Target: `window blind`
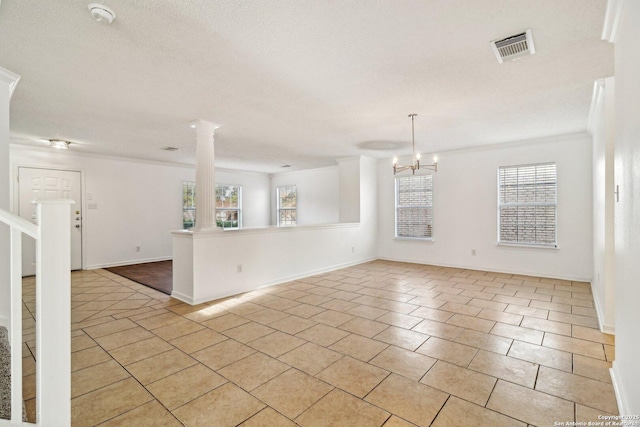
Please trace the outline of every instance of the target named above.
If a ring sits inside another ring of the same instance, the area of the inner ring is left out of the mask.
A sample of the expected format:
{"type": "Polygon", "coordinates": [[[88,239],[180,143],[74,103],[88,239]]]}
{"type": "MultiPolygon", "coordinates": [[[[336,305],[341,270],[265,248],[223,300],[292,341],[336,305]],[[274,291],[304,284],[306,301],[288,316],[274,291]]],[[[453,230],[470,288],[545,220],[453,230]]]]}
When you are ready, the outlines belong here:
{"type": "Polygon", "coordinates": [[[433,218],[433,188],[432,175],[413,176],[399,177],[396,178],[396,237],[428,239],[432,238],[433,218]]]}

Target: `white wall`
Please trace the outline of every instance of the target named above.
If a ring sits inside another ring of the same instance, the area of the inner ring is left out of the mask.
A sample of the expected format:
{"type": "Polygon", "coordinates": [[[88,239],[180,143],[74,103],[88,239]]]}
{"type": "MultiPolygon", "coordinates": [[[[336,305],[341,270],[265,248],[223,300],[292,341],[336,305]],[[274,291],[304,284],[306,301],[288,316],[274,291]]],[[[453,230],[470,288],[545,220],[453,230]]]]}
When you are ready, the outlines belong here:
{"type": "Polygon", "coordinates": [[[438,173],[434,173],[434,217],[433,242],[394,239],[394,176],[387,158],[378,163],[379,235],[379,258],[429,264],[588,281],[592,275],[591,162],[591,138],[586,133],[464,150],[439,153],[438,173]],[[497,246],[497,167],[502,166],[537,163],[556,162],[558,182],[558,249],[497,246]],[[474,248],[477,256],[471,255],[474,248]]]}
{"type": "MultiPolygon", "coordinates": [[[[83,248],[85,269],[165,259],[170,259],[172,255],[172,243],[170,231],[182,228],[182,181],[195,181],[195,167],[157,162],[65,152],[44,148],[11,145],[11,160],[15,174],[18,166],[29,166],[78,170],[83,172],[84,237],[83,248]],[[89,192],[92,196],[91,203],[97,203],[97,209],[86,209],[88,202],[86,196],[89,192]],[[141,247],[140,252],[136,252],[136,245],[141,247]]],[[[216,172],[216,183],[239,184],[243,186],[244,226],[263,226],[269,223],[268,199],[269,181],[267,174],[246,173],[222,170],[216,172]]]]}
{"type": "Polygon", "coordinates": [[[624,4],[615,42],[615,112],[616,136],[615,159],[615,184],[620,186],[620,200],[615,206],[616,322],[616,358],[613,365],[614,381],[618,397],[619,408],[622,414],[640,414],[640,364],[637,359],[640,352],[640,287],[639,283],[640,273],[640,63],[640,2],[626,0],[624,4]]]}
{"type": "Polygon", "coordinates": [[[282,186],[296,185],[297,189],[297,225],[324,224],[337,223],[339,219],[339,175],[337,166],[299,171],[283,172],[272,175],[271,183],[272,205],[271,209],[272,215],[271,225],[277,225],[276,208],[276,188],[282,186]]]}
{"type": "Polygon", "coordinates": [[[593,262],[592,289],[600,326],[603,331],[609,333],[615,333],[615,265],[614,242],[614,169],[615,126],[614,119],[614,77],[597,81],[594,90],[594,96],[590,121],[590,129],[593,139],[593,262]]]}

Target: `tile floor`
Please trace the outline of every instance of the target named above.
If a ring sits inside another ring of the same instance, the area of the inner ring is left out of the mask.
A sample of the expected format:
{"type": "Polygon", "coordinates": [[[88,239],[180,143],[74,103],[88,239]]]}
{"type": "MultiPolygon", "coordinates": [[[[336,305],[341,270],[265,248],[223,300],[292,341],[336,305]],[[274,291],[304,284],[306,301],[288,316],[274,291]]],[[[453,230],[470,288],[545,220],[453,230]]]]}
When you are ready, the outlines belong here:
{"type": "MultiPolygon", "coordinates": [[[[197,306],[189,306],[159,292],[103,270],[72,273],[72,426],[332,426],[470,426],[553,426],[555,421],[596,421],[599,414],[618,414],[608,369],[614,356],[614,337],[598,332],[589,284],[532,277],[382,261],[375,261],[197,306]]],[[[24,395],[29,416],[34,417],[34,279],[25,279],[24,395]]]]}

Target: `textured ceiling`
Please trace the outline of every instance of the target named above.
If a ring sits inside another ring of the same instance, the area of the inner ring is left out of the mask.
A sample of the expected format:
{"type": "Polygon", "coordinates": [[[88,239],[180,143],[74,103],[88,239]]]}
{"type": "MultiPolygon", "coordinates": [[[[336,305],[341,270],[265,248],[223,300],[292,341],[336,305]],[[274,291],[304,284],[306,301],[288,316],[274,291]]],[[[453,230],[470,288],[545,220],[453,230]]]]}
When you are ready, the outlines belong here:
{"type": "Polygon", "coordinates": [[[416,112],[416,144],[419,152],[435,152],[581,131],[585,131],[594,80],[613,75],[613,46],[600,38],[607,0],[338,0],[104,0],[118,15],[111,25],[96,22],[87,10],[88,0],[2,0],[0,7],[0,65],[22,76],[11,103],[11,136],[15,143],[43,145],[38,139],[58,138],[73,141],[73,150],[186,163],[195,163],[195,133],[188,124],[197,117],[220,124],[216,134],[216,164],[225,167],[276,173],[285,162],[299,169],[335,164],[336,158],[361,154],[383,157],[410,153],[411,124],[406,115],[416,112]],[[537,54],[498,65],[488,42],[532,28],[537,54]],[[394,144],[400,149],[368,150],[394,144]],[[181,148],[175,152],[162,151],[167,145],[181,148]]]}

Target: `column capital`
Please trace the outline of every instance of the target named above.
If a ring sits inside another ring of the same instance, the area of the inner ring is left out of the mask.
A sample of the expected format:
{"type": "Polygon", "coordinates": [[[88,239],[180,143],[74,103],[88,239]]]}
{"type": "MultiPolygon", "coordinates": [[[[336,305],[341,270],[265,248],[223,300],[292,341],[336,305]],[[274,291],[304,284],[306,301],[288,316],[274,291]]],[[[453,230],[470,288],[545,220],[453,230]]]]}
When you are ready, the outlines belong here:
{"type": "Polygon", "coordinates": [[[190,123],[190,127],[192,128],[203,127],[207,127],[211,128],[212,132],[221,127],[219,126],[221,125],[212,122],[201,119],[197,119],[190,123]]]}

